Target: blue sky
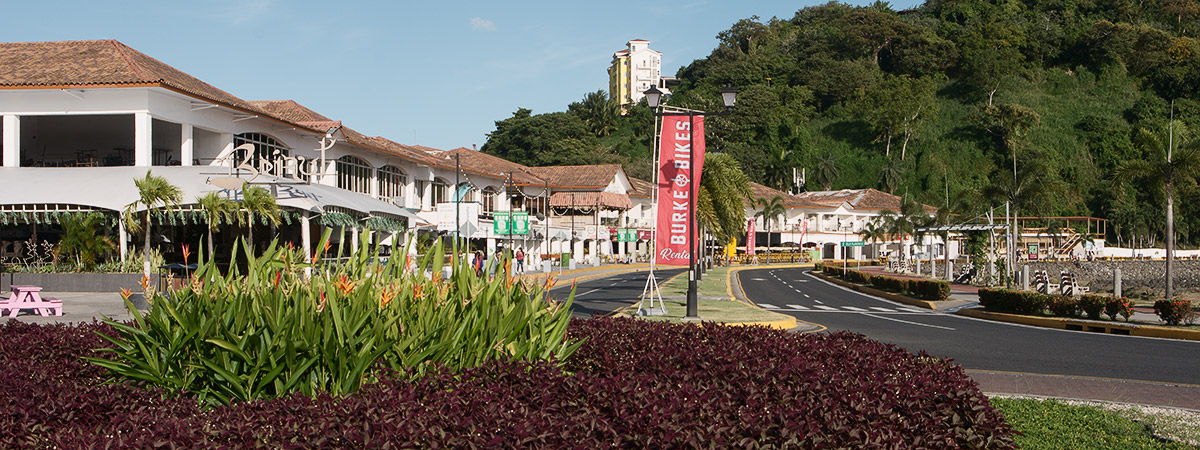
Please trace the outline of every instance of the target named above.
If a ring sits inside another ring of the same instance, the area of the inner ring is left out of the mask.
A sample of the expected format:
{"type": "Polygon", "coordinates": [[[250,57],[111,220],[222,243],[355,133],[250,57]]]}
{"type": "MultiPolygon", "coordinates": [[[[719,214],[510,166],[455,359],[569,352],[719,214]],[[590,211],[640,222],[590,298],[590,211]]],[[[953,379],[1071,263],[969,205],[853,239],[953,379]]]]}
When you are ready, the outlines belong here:
{"type": "MultiPolygon", "coordinates": [[[[637,2],[357,1],[327,2],[270,0],[114,1],[57,1],[11,3],[0,18],[0,37],[4,42],[115,39],[245,100],[291,99],[367,135],[380,135],[401,143],[448,149],[483,144],[495,121],[508,117],[520,106],[538,113],[560,111],[589,92],[607,88],[606,70],[613,52],[622,49],[629,39],[647,39],[653,49],[663,52],[664,74],[671,74],[693,60],[707,56],[716,45],[716,35],[740,19],[752,16],[790,18],[801,7],[824,3],[815,1],[702,1],[677,3],[648,2],[646,7],[632,8],[637,2]]],[[[904,9],[920,1],[891,1],[893,8],[904,9]]]]}

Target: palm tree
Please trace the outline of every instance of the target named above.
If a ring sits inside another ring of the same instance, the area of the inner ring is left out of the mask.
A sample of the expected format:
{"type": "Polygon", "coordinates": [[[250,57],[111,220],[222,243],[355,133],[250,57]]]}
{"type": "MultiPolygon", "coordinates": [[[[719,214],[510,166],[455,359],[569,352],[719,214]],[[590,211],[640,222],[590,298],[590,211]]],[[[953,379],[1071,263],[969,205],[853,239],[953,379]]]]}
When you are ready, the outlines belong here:
{"type": "MultiPolygon", "coordinates": [[[[1028,209],[1033,213],[1039,213],[1046,209],[1053,194],[1057,191],[1059,186],[1058,182],[1049,176],[1049,172],[1039,157],[1033,157],[1026,160],[1020,167],[1015,177],[1011,178],[998,173],[992,177],[993,183],[984,187],[981,194],[984,198],[993,202],[1009,202],[1012,206],[1011,211],[1012,217],[1019,217],[1018,211],[1028,209]]],[[[1016,245],[1020,245],[1019,238],[1019,230],[1015,230],[1014,234],[1017,240],[1016,245]]]]}
{"type": "Polygon", "coordinates": [[[64,233],[55,250],[59,257],[74,259],[77,268],[87,270],[93,268],[98,262],[100,257],[108,254],[117,247],[108,236],[100,234],[99,230],[106,222],[105,215],[95,212],[91,212],[81,215],[71,214],[60,221],[64,233]]]}
{"type": "Polygon", "coordinates": [[[1173,150],[1172,139],[1165,145],[1158,136],[1145,129],[1140,129],[1135,136],[1134,143],[1145,152],[1153,155],[1154,160],[1140,160],[1124,161],[1117,171],[1117,178],[1124,183],[1134,179],[1144,179],[1156,185],[1163,185],[1166,203],[1166,284],[1165,294],[1168,299],[1173,297],[1173,279],[1175,239],[1174,220],[1174,193],[1176,186],[1196,183],[1196,178],[1200,176],[1200,140],[1188,140],[1181,138],[1182,143],[1177,152],[1173,150]]]}
{"type": "Polygon", "coordinates": [[[887,159],[881,171],[880,184],[882,189],[889,193],[894,193],[895,189],[899,186],[903,178],[903,162],[899,160],[887,159]]]}
{"type": "Polygon", "coordinates": [[[253,231],[256,215],[267,218],[273,224],[278,225],[280,221],[280,209],[277,204],[274,196],[265,188],[258,186],[249,186],[243,189],[243,200],[240,208],[245,211],[248,229],[248,234],[247,241],[249,245],[253,246],[253,231]]]}
{"type": "Polygon", "coordinates": [[[606,137],[617,128],[620,117],[620,109],[617,103],[608,97],[607,92],[602,89],[585,95],[581,102],[574,102],[568,105],[568,111],[578,116],[597,137],[606,137]]]}
{"type": "Polygon", "coordinates": [[[165,207],[179,206],[182,196],[180,188],[170,183],[167,179],[152,175],[149,169],[144,179],[135,178],[134,182],[138,190],[139,198],[133,202],[127,205],[123,213],[123,218],[128,229],[135,234],[144,227],[136,220],[136,211],[139,206],[146,209],[144,216],[144,225],[145,237],[143,250],[144,264],[143,262],[144,276],[148,278],[150,274],[150,247],[151,235],[150,231],[151,221],[151,210],[160,203],[165,207]]]}
{"type": "Polygon", "coordinates": [[[1063,233],[1063,228],[1058,220],[1051,218],[1047,218],[1043,220],[1044,229],[1038,232],[1038,236],[1045,235],[1050,239],[1050,244],[1048,249],[1048,253],[1057,260],[1057,247],[1059,238],[1061,238],[1063,233]]]}
{"type": "Polygon", "coordinates": [[[771,254],[771,222],[786,215],[786,208],[784,204],[784,199],[781,195],[776,195],[769,201],[760,197],[756,203],[763,209],[755,214],[754,218],[762,217],[767,233],[767,263],[770,264],[771,254]]]}
{"type": "Polygon", "coordinates": [[[236,212],[238,208],[235,202],[221,196],[215,192],[210,192],[202,196],[196,198],[196,202],[201,206],[203,215],[207,224],[208,257],[211,258],[215,257],[213,233],[218,230],[222,222],[229,223],[234,220],[240,221],[240,217],[236,212]]]}
{"type": "Polygon", "coordinates": [[[738,161],[728,154],[711,152],[705,155],[705,163],[700,183],[700,190],[697,206],[697,217],[702,227],[706,228],[719,242],[727,242],[744,231],[746,201],[751,198],[750,180],[741,169],[738,161]]]}
{"type": "Polygon", "coordinates": [[[832,153],[826,153],[817,156],[815,163],[815,168],[813,176],[815,182],[820,186],[822,190],[830,190],[833,184],[841,173],[837,163],[837,157],[832,153]]]}
{"type": "Polygon", "coordinates": [[[863,240],[867,241],[876,249],[875,253],[878,257],[878,251],[877,242],[886,240],[888,232],[880,217],[876,217],[876,219],[866,223],[859,233],[863,240]]]}

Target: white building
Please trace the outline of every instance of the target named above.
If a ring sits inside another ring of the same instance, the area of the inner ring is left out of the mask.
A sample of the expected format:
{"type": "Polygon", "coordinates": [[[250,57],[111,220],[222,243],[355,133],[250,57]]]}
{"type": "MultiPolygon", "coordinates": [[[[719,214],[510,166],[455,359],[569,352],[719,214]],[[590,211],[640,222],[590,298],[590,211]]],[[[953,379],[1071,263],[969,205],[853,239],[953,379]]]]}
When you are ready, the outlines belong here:
{"type": "Polygon", "coordinates": [[[628,41],[626,49],[620,50],[614,53],[612,62],[608,69],[609,77],[609,96],[621,106],[623,111],[628,105],[638,103],[644,96],[643,92],[647,90],[652,86],[656,86],[668,93],[665,85],[662,81],[661,66],[661,57],[662,53],[649,48],[649,41],[638,39],[628,41]]]}

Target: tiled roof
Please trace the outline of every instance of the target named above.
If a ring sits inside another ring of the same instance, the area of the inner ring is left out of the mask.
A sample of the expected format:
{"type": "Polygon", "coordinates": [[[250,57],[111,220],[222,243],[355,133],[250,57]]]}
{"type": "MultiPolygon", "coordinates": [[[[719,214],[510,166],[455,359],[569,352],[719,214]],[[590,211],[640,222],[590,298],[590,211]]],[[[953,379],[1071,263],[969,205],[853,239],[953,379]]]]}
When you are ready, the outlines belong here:
{"type": "Polygon", "coordinates": [[[530,167],[528,171],[541,178],[549,178],[549,185],[566,188],[597,188],[602,189],[608,186],[622,169],[620,164],[605,164],[603,165],[583,165],[561,166],[530,167]]]}
{"type": "Polygon", "coordinates": [[[293,100],[267,100],[265,101],[250,101],[249,103],[279,118],[295,123],[314,122],[318,123],[325,122],[334,122],[333,120],[314,111],[304,106],[293,100]]]}
{"type": "Polygon", "coordinates": [[[544,184],[543,180],[531,174],[528,167],[518,163],[513,162],[485,153],[464,148],[458,148],[452,150],[442,151],[435,155],[442,167],[455,167],[455,158],[458,157],[460,169],[465,172],[479,174],[502,179],[507,179],[511,173],[514,184],[522,185],[535,185],[540,186],[544,184]]]}
{"type": "Polygon", "coordinates": [[[751,181],[750,185],[751,195],[755,202],[749,206],[756,209],[758,199],[762,199],[769,201],[776,196],[781,196],[784,201],[784,206],[792,208],[820,208],[824,206],[791,194],[768,187],[751,181]]]}
{"type": "Polygon", "coordinates": [[[628,196],[610,192],[604,192],[586,191],[584,192],[558,192],[551,194],[550,203],[551,207],[578,207],[582,208],[598,204],[603,207],[614,209],[630,209],[632,204],[628,196]]]}
{"type": "Polygon", "coordinates": [[[67,88],[98,87],[119,87],[123,85],[157,85],[248,112],[260,111],[249,103],[237,97],[114,40],[30,42],[0,43],[0,87],[35,87],[39,86],[67,88]]]}
{"type": "MultiPolygon", "coordinates": [[[[834,191],[818,191],[801,193],[798,197],[829,207],[836,207],[846,202],[856,209],[883,210],[899,210],[902,203],[902,198],[898,196],[874,189],[846,189],[834,191]]],[[[922,205],[926,211],[936,211],[936,208],[926,205],[922,205]]]]}
{"type": "Polygon", "coordinates": [[[630,177],[629,180],[633,188],[633,190],[627,193],[631,197],[639,197],[648,198],[652,197],[654,185],[651,182],[630,177]]]}

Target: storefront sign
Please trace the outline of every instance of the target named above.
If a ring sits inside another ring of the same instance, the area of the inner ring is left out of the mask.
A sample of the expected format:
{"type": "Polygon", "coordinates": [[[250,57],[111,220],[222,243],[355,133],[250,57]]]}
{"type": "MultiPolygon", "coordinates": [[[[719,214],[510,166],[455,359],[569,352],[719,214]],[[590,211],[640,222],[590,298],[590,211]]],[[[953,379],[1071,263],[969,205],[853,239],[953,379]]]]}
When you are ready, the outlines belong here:
{"type": "Polygon", "coordinates": [[[688,265],[695,249],[694,244],[698,242],[696,221],[692,214],[694,200],[698,195],[699,179],[702,172],[704,156],[703,116],[664,116],[662,124],[658,174],[656,241],[656,263],[666,265],[688,265]]]}

